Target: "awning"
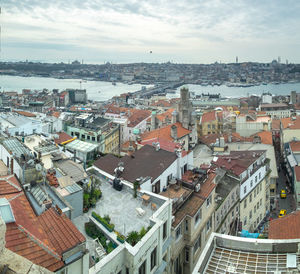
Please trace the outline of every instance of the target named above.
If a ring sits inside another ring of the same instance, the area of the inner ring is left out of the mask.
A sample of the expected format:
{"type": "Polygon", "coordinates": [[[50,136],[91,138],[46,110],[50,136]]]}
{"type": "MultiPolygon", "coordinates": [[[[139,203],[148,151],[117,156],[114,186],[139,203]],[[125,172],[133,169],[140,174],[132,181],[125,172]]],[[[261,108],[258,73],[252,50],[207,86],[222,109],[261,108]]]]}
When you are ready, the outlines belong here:
{"type": "Polygon", "coordinates": [[[297,165],[297,162],[293,155],[294,154],[291,154],[287,156],[287,159],[291,167],[293,167],[297,165]]]}

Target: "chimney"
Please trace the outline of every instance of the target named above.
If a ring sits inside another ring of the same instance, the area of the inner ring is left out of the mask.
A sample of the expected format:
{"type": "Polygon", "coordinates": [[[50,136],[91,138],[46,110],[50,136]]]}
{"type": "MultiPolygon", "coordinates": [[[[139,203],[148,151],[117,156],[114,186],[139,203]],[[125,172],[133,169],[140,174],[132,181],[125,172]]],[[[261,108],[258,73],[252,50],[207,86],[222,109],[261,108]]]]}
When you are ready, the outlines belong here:
{"type": "Polygon", "coordinates": [[[175,109],[172,113],[172,119],[171,120],[172,124],[176,123],[177,121],[177,112],[175,109]]]}
{"type": "Polygon", "coordinates": [[[156,112],[154,111],[152,111],[151,116],[151,130],[154,130],[156,127],[156,112]]]}
{"type": "Polygon", "coordinates": [[[129,143],[128,152],[128,156],[132,156],[135,150],[132,143],[132,141],[130,138],[129,143]]]}
{"type": "Polygon", "coordinates": [[[175,140],[177,140],[178,136],[177,135],[177,126],[173,124],[171,127],[171,137],[175,140]]]}

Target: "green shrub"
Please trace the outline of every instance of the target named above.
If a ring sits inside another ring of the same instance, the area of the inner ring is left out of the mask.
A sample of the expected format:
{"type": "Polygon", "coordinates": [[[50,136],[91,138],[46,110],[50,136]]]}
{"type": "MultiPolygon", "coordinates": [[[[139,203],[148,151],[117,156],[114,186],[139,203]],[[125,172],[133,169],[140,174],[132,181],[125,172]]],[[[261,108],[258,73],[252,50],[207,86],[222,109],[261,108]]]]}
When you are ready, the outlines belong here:
{"type": "MultiPolygon", "coordinates": [[[[115,230],[114,229],[115,225],[110,223],[110,222],[107,221],[107,218],[104,217],[104,218],[99,215],[95,212],[92,212],[92,217],[93,217],[104,226],[107,230],[111,232],[115,230]]],[[[110,221],[110,218],[109,219],[110,221]]]]}
{"type": "Polygon", "coordinates": [[[90,205],[90,194],[86,193],[84,193],[83,196],[83,201],[84,207],[89,207],[90,205]]]}
{"type": "Polygon", "coordinates": [[[140,236],[138,232],[137,231],[133,231],[129,233],[126,239],[127,242],[133,246],[135,246],[140,239],[140,236]]]}
{"type": "Polygon", "coordinates": [[[96,198],[97,201],[102,195],[102,193],[100,189],[95,189],[93,193],[92,192],[92,196],[96,198]]]}
{"type": "Polygon", "coordinates": [[[139,233],[141,239],[143,236],[146,236],[144,235],[148,232],[147,231],[143,226],[139,233]]]}

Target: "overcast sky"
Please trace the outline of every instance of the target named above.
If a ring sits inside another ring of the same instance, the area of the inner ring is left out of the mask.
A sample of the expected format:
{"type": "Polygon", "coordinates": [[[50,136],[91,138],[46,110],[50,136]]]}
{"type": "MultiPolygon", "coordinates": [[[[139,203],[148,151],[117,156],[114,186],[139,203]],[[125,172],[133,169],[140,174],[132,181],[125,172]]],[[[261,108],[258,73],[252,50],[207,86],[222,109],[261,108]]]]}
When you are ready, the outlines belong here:
{"type": "Polygon", "coordinates": [[[102,63],[108,61],[118,63],[145,62],[163,62],[170,61],[180,63],[211,63],[216,61],[227,62],[235,62],[235,57],[239,56],[239,61],[250,61],[269,62],[280,56],[283,63],[286,59],[294,63],[300,63],[300,0],[294,0],[161,0],[45,0],[1,0],[2,13],[0,18],[2,30],[1,45],[1,60],[35,60],[55,62],[67,62],[74,59],[83,60],[87,63],[102,63]]]}

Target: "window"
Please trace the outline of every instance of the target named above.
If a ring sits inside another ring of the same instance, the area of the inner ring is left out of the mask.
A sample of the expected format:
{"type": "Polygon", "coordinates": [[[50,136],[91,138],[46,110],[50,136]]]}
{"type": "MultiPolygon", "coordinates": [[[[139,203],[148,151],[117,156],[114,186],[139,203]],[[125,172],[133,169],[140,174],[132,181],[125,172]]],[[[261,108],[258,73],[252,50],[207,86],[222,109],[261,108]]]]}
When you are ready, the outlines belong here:
{"type": "Polygon", "coordinates": [[[261,179],[261,173],[259,171],[259,179],[261,179]]]}
{"type": "Polygon", "coordinates": [[[259,224],[259,217],[257,217],[257,224],[259,224]]]}
{"type": "Polygon", "coordinates": [[[213,129],[215,129],[215,125],[213,123],[212,128],[213,129]]]}
{"type": "Polygon", "coordinates": [[[167,221],[165,221],[165,223],[163,225],[163,238],[164,240],[167,236],[167,221]]]}
{"type": "Polygon", "coordinates": [[[254,199],[256,196],[256,187],[254,190],[254,199]]]}
{"type": "Polygon", "coordinates": [[[244,208],[248,207],[247,206],[247,198],[245,198],[244,203],[244,208]]]}
{"type": "Polygon", "coordinates": [[[251,180],[250,185],[252,189],[253,186],[253,180],[251,180]]]}
{"type": "Polygon", "coordinates": [[[249,203],[253,202],[252,201],[252,192],[249,196],[249,203]]]}
{"type": "Polygon", "coordinates": [[[195,218],[195,225],[197,225],[198,224],[202,217],[202,209],[199,209],[199,210],[196,215],[195,218]]]}
{"type": "Polygon", "coordinates": [[[81,138],[84,139],[85,139],[85,135],[83,133],[81,138]]]}
{"type": "Polygon", "coordinates": [[[231,216],[232,214],[232,219],[234,216],[234,212],[233,210],[231,216]]]}
{"type": "Polygon", "coordinates": [[[95,137],[92,137],[92,141],[95,141],[95,137]]]}
{"type": "Polygon", "coordinates": [[[171,182],[172,176],[172,172],[169,176],[168,174],[167,181],[167,185],[169,185],[170,180],[171,182]]]}
{"type": "Polygon", "coordinates": [[[180,255],[176,258],[174,266],[174,273],[177,274],[181,274],[182,270],[181,272],[182,268],[181,270],[180,259],[180,255]]]}
{"type": "Polygon", "coordinates": [[[194,255],[196,253],[199,248],[200,246],[201,248],[201,232],[200,234],[196,241],[194,245],[194,255]]]}
{"type": "Polygon", "coordinates": [[[206,201],[206,206],[209,207],[210,206],[212,197],[210,196],[209,196],[206,201]]]}
{"type": "Polygon", "coordinates": [[[256,213],[256,204],[254,207],[254,213],[256,213]]]}
{"type": "Polygon", "coordinates": [[[130,268],[126,267],[126,274],[129,274],[129,269],[130,268]]]}
{"type": "Polygon", "coordinates": [[[189,249],[187,246],[185,249],[185,262],[188,263],[189,261],[189,249]]]}
{"type": "Polygon", "coordinates": [[[181,226],[179,226],[176,231],[176,240],[178,240],[180,238],[181,234],[181,226]]]}
{"type": "Polygon", "coordinates": [[[90,140],[90,136],[88,134],[87,136],[87,140],[90,140]]]}
{"type": "Polygon", "coordinates": [[[257,202],[257,207],[256,205],[258,211],[259,207],[259,202],[257,202]]]}
{"type": "Polygon", "coordinates": [[[210,217],[206,224],[206,233],[209,232],[210,228],[211,230],[212,224],[212,217],[210,217]]]}
{"type": "Polygon", "coordinates": [[[188,220],[186,218],[185,223],[185,232],[188,232],[189,228],[188,230],[188,220]]]}
{"type": "Polygon", "coordinates": [[[260,199],[260,207],[262,204],[262,199],[260,199]]]}
{"type": "Polygon", "coordinates": [[[250,220],[252,217],[252,210],[250,210],[249,217],[250,220]]]}
{"type": "Polygon", "coordinates": [[[257,183],[257,176],[255,176],[255,183],[257,183]]]}
{"type": "Polygon", "coordinates": [[[153,251],[151,253],[151,270],[153,270],[153,269],[156,265],[157,258],[156,260],[157,254],[157,248],[155,247],[153,251]]]}
{"type": "Polygon", "coordinates": [[[209,123],[207,126],[208,129],[211,129],[209,128],[211,127],[209,123]]]}
{"type": "Polygon", "coordinates": [[[239,210],[238,206],[237,205],[236,210],[237,214],[239,210]]]}
{"type": "Polygon", "coordinates": [[[71,132],[71,136],[74,136],[74,132],[71,132]]]}
{"type": "Polygon", "coordinates": [[[247,217],[245,215],[244,220],[244,227],[247,223],[247,217]]]}
{"type": "Polygon", "coordinates": [[[139,274],[146,274],[146,262],[145,260],[139,268],[139,274]]]}
{"type": "Polygon", "coordinates": [[[244,194],[246,194],[247,190],[247,188],[248,187],[244,186],[244,194]]]}

